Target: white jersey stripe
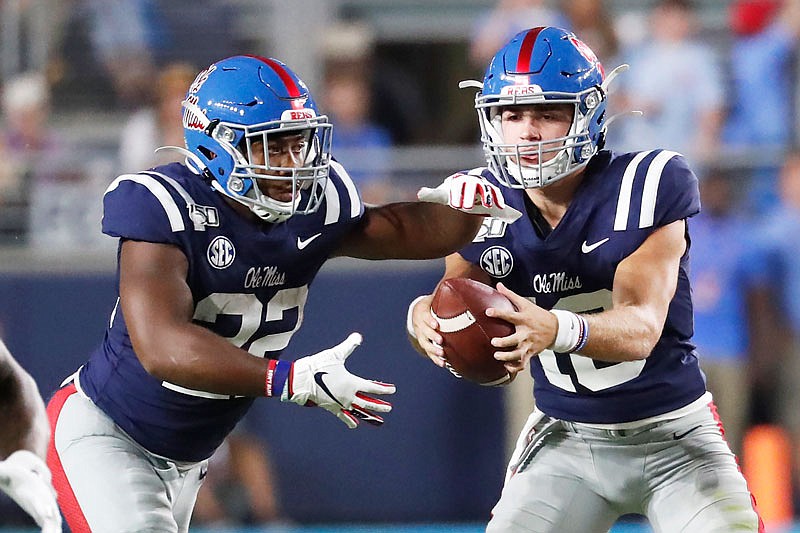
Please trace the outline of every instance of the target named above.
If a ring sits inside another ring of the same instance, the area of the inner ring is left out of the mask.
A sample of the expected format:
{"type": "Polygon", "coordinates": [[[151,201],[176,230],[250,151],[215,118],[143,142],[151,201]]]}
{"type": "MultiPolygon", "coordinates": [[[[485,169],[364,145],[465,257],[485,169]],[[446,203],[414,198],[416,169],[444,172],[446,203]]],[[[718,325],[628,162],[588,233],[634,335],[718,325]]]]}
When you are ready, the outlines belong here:
{"type": "MultiPolygon", "coordinates": [[[[171,185],[181,196],[185,200],[187,208],[192,205],[195,205],[195,201],[187,191],[174,179],[164,174],[156,172],[148,172],[149,175],[155,175],[160,177],[171,185]]],[[[205,231],[205,226],[204,224],[193,221],[195,231],[205,231]]]]}
{"type": "Polygon", "coordinates": [[[160,182],[150,175],[140,174],[128,174],[117,177],[109,186],[105,192],[106,194],[116,189],[122,181],[132,181],[143,185],[158,199],[168,218],[172,232],[184,231],[185,227],[184,222],[179,208],[167,189],[160,182]]]}
{"type": "Polygon", "coordinates": [[[659,183],[664,168],[668,161],[679,154],[677,152],[665,150],[659,153],[652,161],[648,169],[645,179],[639,222],[639,229],[644,228],[651,227],[654,222],[655,208],[659,183]]]}
{"type": "Polygon", "coordinates": [[[192,396],[210,399],[216,399],[227,400],[233,398],[232,396],[213,393],[186,388],[170,383],[166,381],[162,381],[161,385],[166,388],[181,393],[192,396]]]}
{"type": "Polygon", "coordinates": [[[644,158],[653,151],[646,151],[638,154],[633,158],[626,168],[622,180],[620,193],[618,199],[614,225],[614,231],[622,231],[626,229],[629,215],[633,184],[636,171],[639,165],[644,158]]]}
{"type": "Polygon", "coordinates": [[[338,192],[332,179],[328,178],[325,189],[325,201],[326,209],[324,225],[332,224],[338,221],[341,209],[338,192]]]}
{"type": "Polygon", "coordinates": [[[351,208],[350,213],[350,217],[353,218],[357,217],[361,211],[362,202],[358,194],[357,188],[352,179],[342,165],[338,162],[332,161],[331,166],[341,178],[348,192],[351,208]]]}

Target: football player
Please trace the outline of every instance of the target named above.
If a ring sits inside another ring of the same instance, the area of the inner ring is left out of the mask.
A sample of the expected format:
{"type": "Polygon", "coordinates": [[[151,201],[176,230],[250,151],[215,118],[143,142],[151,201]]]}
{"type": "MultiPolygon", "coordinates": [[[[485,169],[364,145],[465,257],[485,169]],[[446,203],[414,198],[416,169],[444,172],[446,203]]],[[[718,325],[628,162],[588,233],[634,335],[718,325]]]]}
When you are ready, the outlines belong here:
{"type": "Polygon", "coordinates": [[[60,533],[62,529],[62,520],[56,501],[56,495],[51,482],[51,473],[44,461],[46,454],[49,431],[44,403],[34,380],[19,364],[0,339],[0,459],[0,489],[4,492],[32,517],[44,533],[60,533]]]}
{"type": "MultiPolygon", "coordinates": [[[[572,33],[555,27],[539,27],[520,32],[493,57],[482,82],[461,84],[479,88],[475,101],[488,167],[466,171],[503,185],[506,202],[527,215],[512,225],[489,219],[471,244],[446,259],[445,277],[470,277],[495,286],[515,304],[515,312],[488,308],[486,314],[514,323],[516,333],[491,341],[511,373],[531,365],[536,407],[522,430],[508,468],[505,485],[488,526],[489,532],[606,532],[623,513],[645,514],[656,532],[760,531],[760,519],[734,456],[723,437],[722,426],[700,369],[692,340],[692,301],[687,273],[690,242],[686,220],[700,210],[697,179],[680,154],[662,149],[617,154],[603,149],[607,125],[606,98],[609,84],[621,68],[606,75],[594,53],[572,33]]],[[[418,349],[442,367],[444,354],[429,295],[416,299],[409,308],[408,329],[418,349]]]]}
{"type": "Polygon", "coordinates": [[[362,421],[378,425],[392,405],[370,395],[393,394],[395,386],[354,376],[345,369],[345,360],[362,341],[356,332],[337,346],[294,361],[277,359],[301,324],[310,284],[328,257],[343,256],[373,259],[417,259],[442,257],[469,242],[481,224],[478,214],[507,213],[497,187],[480,178],[453,178],[425,194],[431,202],[398,203],[379,207],[365,206],[345,169],[330,156],[332,125],[320,114],[305,84],[286,65],[275,59],[238,55],[215,63],[196,77],[183,103],[183,119],[186,161],[116,178],[104,194],[103,232],[118,239],[118,298],[101,344],[49,402],[53,444],[48,457],[64,515],[72,531],[147,531],[186,532],[208,459],[258,396],[266,396],[301,405],[323,407],[353,429],[362,421]]]}

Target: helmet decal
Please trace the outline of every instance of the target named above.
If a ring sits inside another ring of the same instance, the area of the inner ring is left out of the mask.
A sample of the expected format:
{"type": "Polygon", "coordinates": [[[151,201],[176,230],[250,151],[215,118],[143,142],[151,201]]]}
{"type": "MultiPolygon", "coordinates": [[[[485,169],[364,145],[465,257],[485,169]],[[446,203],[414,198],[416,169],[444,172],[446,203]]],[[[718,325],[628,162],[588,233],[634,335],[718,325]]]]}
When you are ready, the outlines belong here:
{"type": "Polygon", "coordinates": [[[594,52],[582,41],[574,36],[567,38],[588,61],[595,63],[599,62],[594,52]]]}

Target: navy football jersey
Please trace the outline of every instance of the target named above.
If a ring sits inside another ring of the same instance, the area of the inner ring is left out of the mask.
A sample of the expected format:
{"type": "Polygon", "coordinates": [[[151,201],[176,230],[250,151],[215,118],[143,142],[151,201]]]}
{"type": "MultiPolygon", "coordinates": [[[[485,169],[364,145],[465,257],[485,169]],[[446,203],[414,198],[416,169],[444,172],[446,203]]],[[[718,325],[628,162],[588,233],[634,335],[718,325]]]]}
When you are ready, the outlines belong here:
{"type": "MultiPolygon", "coordinates": [[[[563,218],[551,232],[540,237],[535,228],[535,208],[523,190],[503,188],[506,203],[528,215],[511,224],[488,217],[473,242],[460,252],[465,259],[477,265],[495,281],[501,281],[512,290],[546,309],[563,309],[585,314],[611,308],[613,280],[618,264],[633,252],[658,228],[696,214],[700,208],[697,180],[681,155],[671,151],[656,150],[616,155],[606,150],[597,154],[586,168],[585,176],[563,218]]],[[[634,421],[666,413],[689,404],[705,393],[705,385],[692,341],[693,325],[687,250],[680,262],[676,292],[671,302],[662,334],[651,355],[642,361],[612,363],[597,361],[578,354],[559,354],[547,349],[531,360],[536,405],[546,414],[562,419],[587,423],[610,424],[634,421]]],[[[496,179],[487,168],[481,174],[496,184],[496,179]]]]}
{"type": "MultiPolygon", "coordinates": [[[[194,298],[194,321],[259,357],[277,358],[301,324],[309,286],[323,264],[363,215],[364,208],[356,187],[339,163],[333,163],[321,207],[315,214],[294,216],[280,224],[257,223],[241,216],[201,177],[182,164],[176,163],[140,173],[120,176],[109,186],[104,197],[103,233],[123,239],[169,244],[179,247],[188,259],[188,283],[194,298]]],[[[80,371],[78,385],[125,432],[151,452],[176,460],[198,461],[209,457],[251,405],[253,398],[233,397],[191,390],[155,378],[145,371],[133,350],[118,299],[103,341],[80,371]]],[[[165,345],[163,357],[169,357],[169,347],[165,345]]]]}

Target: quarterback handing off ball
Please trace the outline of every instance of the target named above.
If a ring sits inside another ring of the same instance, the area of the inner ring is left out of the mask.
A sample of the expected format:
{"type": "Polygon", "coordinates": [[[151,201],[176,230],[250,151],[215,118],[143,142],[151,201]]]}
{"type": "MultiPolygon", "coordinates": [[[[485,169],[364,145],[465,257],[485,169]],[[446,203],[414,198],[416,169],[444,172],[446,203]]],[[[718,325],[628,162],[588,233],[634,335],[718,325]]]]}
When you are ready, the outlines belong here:
{"type": "Polygon", "coordinates": [[[443,338],[442,346],[444,350],[448,368],[455,374],[466,379],[485,386],[500,385],[509,381],[510,377],[501,361],[496,360],[493,355],[498,349],[491,345],[491,338],[511,335],[514,331],[514,325],[500,319],[486,316],[485,310],[490,307],[508,310],[513,310],[514,306],[506,297],[490,286],[468,278],[451,278],[442,281],[436,288],[430,310],[439,324],[439,331],[443,338]]]}

